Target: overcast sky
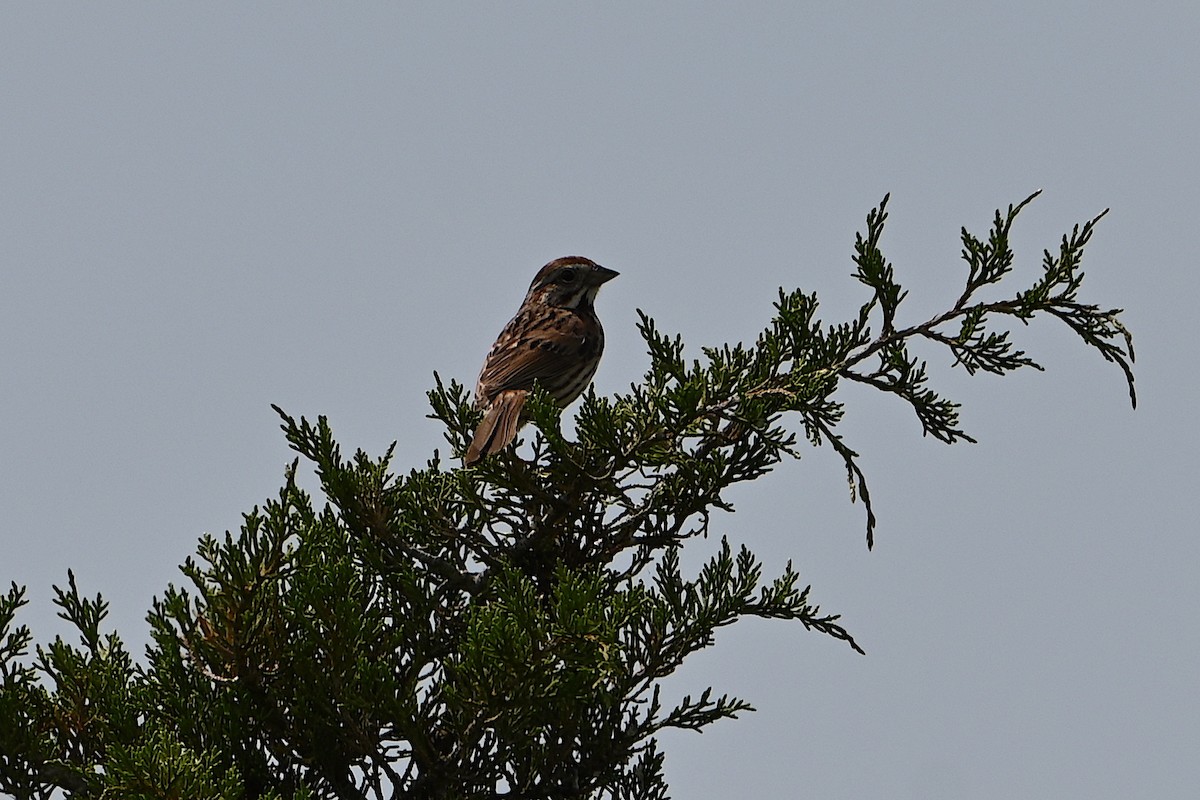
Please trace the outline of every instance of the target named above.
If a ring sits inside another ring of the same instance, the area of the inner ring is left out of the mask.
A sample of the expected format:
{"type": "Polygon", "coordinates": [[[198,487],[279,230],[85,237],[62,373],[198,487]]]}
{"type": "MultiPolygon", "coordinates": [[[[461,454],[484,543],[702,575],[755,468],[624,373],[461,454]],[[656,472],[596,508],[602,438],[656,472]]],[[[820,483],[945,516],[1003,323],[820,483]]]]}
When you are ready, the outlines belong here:
{"type": "MultiPolygon", "coordinates": [[[[596,388],[621,392],[648,364],[634,325],[639,307],[698,347],[752,338],[767,323],[778,286],[818,291],[827,322],[846,318],[866,296],[850,276],[853,235],[874,203],[893,193],[884,249],[911,295],[900,317],[912,323],[948,306],[961,290],[960,225],[984,234],[995,208],[1045,190],[1018,222],[1016,292],[1036,277],[1042,252],[1074,225],[1111,206],[1087,253],[1084,301],[1123,308],[1137,341],[1140,408],[1131,412],[1119,371],[1048,320],[1015,333],[1048,370],[999,379],[952,373],[947,355],[929,351],[934,384],[965,404],[963,419],[980,444],[947,447],[925,438],[901,404],[850,387],[846,432],[867,470],[880,519],[875,552],[864,550],[862,508],[849,504],[842,467],[826,447],[733,494],[740,510],[714,527],[757,551],[776,574],[791,557],[823,609],[840,613],[868,655],[779,622],[736,625],[668,683],[676,696],[712,685],[753,702],[758,713],[664,741],[674,796],[856,798],[1195,797],[1200,781],[1200,659],[1196,332],[1200,10],[1193,3],[1019,2],[1008,3],[666,4],[464,4],[5,4],[0,26],[0,579],[29,585],[33,603],[24,616],[42,642],[66,630],[53,617],[51,586],[75,569],[81,588],[111,601],[111,622],[138,653],[148,639],[143,615],[203,533],[237,529],[243,512],[277,492],[289,454],[268,404],[330,421],[344,448],[380,453],[397,439],[397,469],[419,465],[443,441],[424,401],[434,372],[468,383],[538,267],[558,255],[583,254],[621,272],[597,303],[609,337],[596,388]]],[[[694,564],[715,544],[699,542],[689,557],[694,564]]]]}

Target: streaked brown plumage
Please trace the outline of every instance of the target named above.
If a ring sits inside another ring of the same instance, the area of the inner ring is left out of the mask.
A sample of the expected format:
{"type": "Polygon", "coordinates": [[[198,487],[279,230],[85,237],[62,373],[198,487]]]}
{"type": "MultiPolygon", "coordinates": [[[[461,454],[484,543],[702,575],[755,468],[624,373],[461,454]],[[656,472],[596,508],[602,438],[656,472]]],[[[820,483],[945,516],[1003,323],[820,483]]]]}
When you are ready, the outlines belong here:
{"type": "Polygon", "coordinates": [[[510,445],[525,420],[521,414],[528,394],[536,382],[565,407],[575,400],[591,381],[603,351],[605,335],[592,305],[601,285],[619,274],[584,257],[572,256],[552,260],[537,273],[517,314],[508,322],[487,355],[475,389],[475,405],[485,413],[463,460],[468,467],[510,445]]]}

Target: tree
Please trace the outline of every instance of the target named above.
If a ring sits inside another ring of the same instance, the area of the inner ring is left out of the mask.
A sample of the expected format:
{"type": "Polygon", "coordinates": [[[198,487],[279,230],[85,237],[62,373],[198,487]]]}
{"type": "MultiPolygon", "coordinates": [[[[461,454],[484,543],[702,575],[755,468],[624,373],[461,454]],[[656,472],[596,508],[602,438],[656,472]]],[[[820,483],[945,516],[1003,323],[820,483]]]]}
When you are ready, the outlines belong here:
{"type": "MultiPolygon", "coordinates": [[[[652,362],[643,382],[613,398],[587,393],[577,416],[577,442],[564,438],[553,401],[538,393],[532,399],[532,459],[508,451],[467,470],[444,464],[437,452],[425,467],[398,474],[391,455],[343,457],[326,419],[298,420],[278,408],[286,438],[298,454],[277,497],[246,514],[239,533],[204,537],[182,569],[191,586],[169,586],[148,614],[154,640],[143,664],[130,657],[117,634],[101,632],[106,603],[81,596],[72,573],[55,601],[80,634],[76,645],[58,639],[31,652],[32,633],[14,622],[26,591],[15,584],[0,602],[0,790],[19,798],[47,798],[59,789],[74,797],[237,798],[662,798],[666,791],[655,735],[666,728],[699,729],[752,708],[744,701],[706,689],[695,696],[665,699],[658,684],[691,654],[712,644],[716,630],[747,616],[789,620],[863,651],[835,615],[820,610],[792,567],[768,579],[752,551],[727,540],[696,575],[681,570],[678,550],[693,538],[709,536],[713,510],[730,509],[722,494],[732,485],[762,477],[786,457],[800,457],[800,440],[832,447],[846,466],[851,498],[863,501],[868,548],[877,523],[858,456],[837,429],[845,410],[836,393],[848,381],[894,394],[913,409],[925,434],[950,444],[972,438],[959,426],[958,406],[929,387],[926,362],[912,352],[921,341],[948,349],[957,367],[1002,375],[1037,363],[1013,343],[1005,323],[1053,316],[1123,372],[1133,401],[1132,342],[1119,314],[1079,301],[1082,253],[1102,215],[1074,228],[1044,260],[1040,279],[1006,300],[980,299],[1013,268],[1009,232],[1031,197],[997,215],[986,239],[962,231],[966,284],[951,309],[916,325],[899,322],[905,293],[880,249],[888,198],[870,213],[854,247],[854,275],[871,293],[855,318],[832,326],[818,320],[816,295],[779,291],[774,318],[753,344],[704,348],[702,360],[686,360],[681,338],[664,335],[644,312],[639,326],[652,362]],[[317,503],[294,481],[301,459],[315,468],[325,500],[317,503]]],[[[438,379],[428,399],[454,454],[463,453],[477,416],[462,385],[438,379]]]]}

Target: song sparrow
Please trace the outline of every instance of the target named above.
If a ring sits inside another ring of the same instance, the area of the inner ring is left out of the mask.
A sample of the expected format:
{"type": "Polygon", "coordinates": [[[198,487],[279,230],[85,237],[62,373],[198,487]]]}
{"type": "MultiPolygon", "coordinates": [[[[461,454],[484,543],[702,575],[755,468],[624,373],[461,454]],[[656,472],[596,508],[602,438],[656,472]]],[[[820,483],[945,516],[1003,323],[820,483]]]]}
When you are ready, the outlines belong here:
{"type": "Polygon", "coordinates": [[[507,323],[486,357],[475,391],[475,406],[485,413],[464,458],[467,467],[508,446],[526,420],[521,413],[527,396],[536,382],[564,408],[576,399],[591,381],[602,354],[605,335],[592,305],[601,285],[619,274],[578,255],[553,260],[538,271],[517,314],[507,323]]]}

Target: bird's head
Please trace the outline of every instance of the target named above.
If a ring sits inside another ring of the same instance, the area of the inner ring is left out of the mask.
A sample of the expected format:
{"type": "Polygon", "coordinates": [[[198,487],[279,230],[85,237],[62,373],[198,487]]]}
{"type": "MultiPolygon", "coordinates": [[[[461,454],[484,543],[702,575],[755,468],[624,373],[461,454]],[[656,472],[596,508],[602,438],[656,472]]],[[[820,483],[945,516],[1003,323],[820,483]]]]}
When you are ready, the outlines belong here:
{"type": "Polygon", "coordinates": [[[615,271],[599,265],[589,259],[579,256],[568,256],[553,260],[542,268],[531,283],[526,302],[533,301],[555,307],[577,309],[587,309],[591,307],[601,286],[619,274],[615,271]]]}

